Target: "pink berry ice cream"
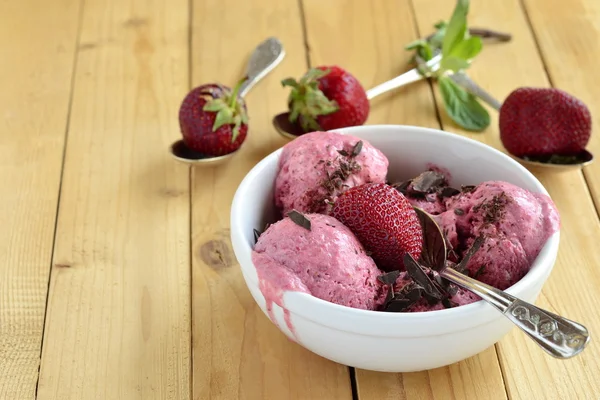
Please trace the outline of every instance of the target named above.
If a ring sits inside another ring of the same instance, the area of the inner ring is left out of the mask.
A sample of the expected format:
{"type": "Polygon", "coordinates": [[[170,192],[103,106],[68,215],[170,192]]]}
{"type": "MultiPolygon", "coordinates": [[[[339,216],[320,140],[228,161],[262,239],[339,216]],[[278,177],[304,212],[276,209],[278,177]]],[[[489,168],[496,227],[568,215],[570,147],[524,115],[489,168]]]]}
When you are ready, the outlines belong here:
{"type": "Polygon", "coordinates": [[[550,198],[545,195],[533,193],[506,182],[494,181],[484,182],[474,187],[467,187],[448,197],[441,195],[444,189],[449,193],[445,180],[437,188],[426,195],[430,197],[430,201],[407,191],[408,200],[415,206],[420,207],[434,215],[455,253],[460,257],[471,246],[477,237],[482,236],[484,243],[468,262],[467,269],[469,275],[483,282],[503,290],[514,284],[524,276],[550,236],[560,228],[559,214],[550,198]]]}
{"type": "Polygon", "coordinates": [[[258,238],[252,257],[260,279],[262,292],[269,300],[281,306],[282,291],[289,290],[301,291],[330,302],[359,309],[374,310],[380,304],[381,290],[377,278],[381,273],[372,258],[366,254],[364,248],[349,229],[333,217],[320,214],[295,215],[309,221],[310,227],[301,226],[290,217],[286,217],[272,225],[258,238]]]}
{"type": "MultiPolygon", "coordinates": [[[[344,200],[354,193],[368,187],[367,183],[382,183],[393,187],[414,206],[431,215],[443,232],[448,248],[446,265],[483,282],[502,290],[512,286],[528,272],[546,242],[561,226],[558,212],[549,196],[530,192],[507,182],[489,181],[473,186],[451,187],[449,173],[435,166],[409,181],[390,184],[386,181],[388,162],[386,157],[369,143],[356,137],[329,132],[314,132],[303,135],[286,145],[282,152],[275,184],[274,204],[284,217],[268,227],[263,233],[255,232],[257,239],[252,257],[259,279],[259,285],[270,313],[274,302],[283,308],[282,297],[285,291],[304,292],[323,300],[343,306],[373,311],[396,312],[416,312],[433,311],[465,305],[480,300],[478,296],[453,284],[442,278],[434,263],[426,267],[427,249],[424,244],[420,260],[404,258],[404,267],[383,270],[376,265],[377,254],[368,252],[359,237],[351,230],[360,231],[348,218],[356,218],[367,223],[365,216],[372,209],[381,210],[384,220],[392,215],[390,201],[378,198],[362,204],[363,208],[337,219],[329,215],[331,205],[344,200]]],[[[378,240],[399,240],[379,223],[374,231],[378,240]]]]}
{"type": "Polygon", "coordinates": [[[327,203],[335,200],[338,195],[348,188],[368,183],[381,183],[385,182],[388,166],[388,160],[382,152],[372,146],[369,142],[350,135],[346,135],[333,132],[313,132],[302,135],[284,146],[279,162],[279,169],[275,184],[275,205],[284,216],[293,209],[303,213],[323,213],[327,208],[327,203]]]}

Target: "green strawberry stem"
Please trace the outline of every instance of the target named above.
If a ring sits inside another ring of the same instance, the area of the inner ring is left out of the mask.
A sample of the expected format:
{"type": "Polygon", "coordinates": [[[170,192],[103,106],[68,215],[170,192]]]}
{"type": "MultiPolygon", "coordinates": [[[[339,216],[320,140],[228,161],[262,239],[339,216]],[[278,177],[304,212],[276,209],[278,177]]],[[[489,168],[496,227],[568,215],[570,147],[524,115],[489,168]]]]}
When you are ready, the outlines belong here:
{"type": "Polygon", "coordinates": [[[322,130],[317,121],[318,116],[331,114],[339,110],[339,108],[336,102],[329,99],[324,94],[319,88],[319,80],[331,72],[328,70],[323,70],[316,68],[311,68],[298,82],[293,78],[287,78],[281,81],[283,87],[290,86],[291,90],[288,100],[289,110],[289,122],[294,123],[299,122],[304,132],[322,130]]]}
{"type": "Polygon", "coordinates": [[[203,108],[203,111],[212,112],[216,113],[215,120],[211,131],[215,132],[223,126],[226,125],[235,125],[232,129],[232,137],[231,141],[233,142],[237,139],[241,126],[248,123],[248,119],[242,98],[238,103],[238,95],[242,85],[247,78],[245,77],[239,81],[231,92],[227,88],[222,97],[214,98],[207,102],[203,108]]]}
{"type": "Polygon", "coordinates": [[[236,85],[233,90],[231,102],[230,107],[231,109],[235,109],[237,101],[238,94],[243,84],[247,79],[247,76],[246,76],[240,80],[236,85]]]}

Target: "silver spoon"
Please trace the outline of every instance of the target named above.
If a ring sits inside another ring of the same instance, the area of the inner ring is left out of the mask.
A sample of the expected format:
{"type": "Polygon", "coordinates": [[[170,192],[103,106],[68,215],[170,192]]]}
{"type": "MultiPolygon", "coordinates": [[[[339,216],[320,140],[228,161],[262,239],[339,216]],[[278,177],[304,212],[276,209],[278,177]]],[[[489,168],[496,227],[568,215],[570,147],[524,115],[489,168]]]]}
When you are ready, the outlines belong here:
{"type": "MultiPolygon", "coordinates": [[[[446,259],[447,249],[443,234],[439,226],[428,213],[417,207],[413,207],[417,213],[423,228],[425,240],[428,246],[433,246],[432,259],[423,260],[424,265],[439,272],[441,276],[457,285],[474,293],[490,304],[523,331],[546,352],[556,358],[565,359],[573,357],[582,352],[590,340],[589,332],[583,325],[542,309],[486,284],[480,282],[446,266],[446,259]]],[[[417,263],[408,253],[403,261],[417,263]]]]}
{"type": "MultiPolygon", "coordinates": [[[[523,164],[533,167],[551,168],[557,170],[569,170],[580,169],[590,164],[594,161],[594,157],[592,153],[584,149],[580,153],[576,155],[576,162],[569,164],[559,164],[547,162],[540,160],[533,160],[523,158],[507,153],[513,158],[523,164]]],[[[482,100],[497,111],[499,112],[502,105],[502,103],[495,98],[476,83],[464,72],[458,72],[449,76],[456,83],[475,96],[482,100]]]]}
{"type": "MultiPolygon", "coordinates": [[[[384,93],[392,90],[426,78],[419,70],[423,67],[419,66],[408,71],[390,80],[380,84],[366,91],[367,100],[370,100],[384,93]]],[[[305,133],[300,126],[289,121],[289,112],[284,112],[274,116],[273,121],[273,125],[279,134],[292,140],[305,133]]],[[[436,55],[424,65],[427,68],[433,68],[438,65],[441,59],[441,55],[436,55]]]]}
{"type": "MultiPolygon", "coordinates": [[[[238,95],[243,98],[255,85],[278,65],[286,55],[282,44],[277,38],[271,37],[260,43],[252,53],[246,69],[247,80],[242,84],[238,95]]],[[[205,155],[188,148],[182,140],[177,140],[171,144],[169,150],[172,157],[178,161],[191,165],[211,167],[221,164],[227,161],[237,153],[239,149],[231,153],[222,156],[214,157],[209,157],[205,155]]]]}

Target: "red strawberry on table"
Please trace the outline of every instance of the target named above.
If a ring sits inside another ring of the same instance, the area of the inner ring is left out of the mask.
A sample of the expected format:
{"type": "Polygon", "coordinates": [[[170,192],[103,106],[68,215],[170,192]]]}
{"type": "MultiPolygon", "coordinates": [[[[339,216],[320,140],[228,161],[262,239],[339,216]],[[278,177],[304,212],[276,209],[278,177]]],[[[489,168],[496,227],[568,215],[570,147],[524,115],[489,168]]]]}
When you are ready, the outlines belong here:
{"type": "Polygon", "coordinates": [[[372,253],[372,257],[380,269],[387,271],[404,269],[403,258],[406,252],[410,253],[417,261],[420,257],[423,245],[423,236],[421,224],[415,211],[407,199],[395,189],[389,185],[382,183],[370,183],[350,188],[337,198],[330,214],[349,228],[356,236],[366,249],[372,253]]]}
{"type": "Polygon", "coordinates": [[[369,102],[364,89],[356,78],[348,72],[337,66],[320,66],[309,70],[299,81],[289,77],[281,82],[283,86],[288,86],[292,87],[288,100],[288,104],[290,112],[290,122],[299,124],[304,132],[317,131],[323,131],[364,124],[369,114],[369,102]]]}
{"type": "Polygon", "coordinates": [[[538,88],[524,87],[515,90],[506,98],[500,110],[499,119],[500,136],[503,144],[508,152],[518,157],[561,156],[574,156],[584,150],[590,138],[591,132],[591,117],[589,109],[582,101],[563,91],[555,88],[538,88]]]}
{"type": "Polygon", "coordinates": [[[243,81],[241,81],[233,90],[226,86],[219,84],[205,84],[195,88],[186,95],[180,107],[179,114],[180,127],[185,145],[191,149],[207,156],[220,156],[231,153],[237,150],[246,138],[248,127],[247,109],[244,100],[237,94],[243,81]]]}

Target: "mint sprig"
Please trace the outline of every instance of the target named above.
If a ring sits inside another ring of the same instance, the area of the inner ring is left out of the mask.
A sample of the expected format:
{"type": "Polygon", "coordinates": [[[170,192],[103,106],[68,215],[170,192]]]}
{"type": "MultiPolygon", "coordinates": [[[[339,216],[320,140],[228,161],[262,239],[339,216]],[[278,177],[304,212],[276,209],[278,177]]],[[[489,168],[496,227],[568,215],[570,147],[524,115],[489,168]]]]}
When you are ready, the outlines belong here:
{"type": "Polygon", "coordinates": [[[435,24],[436,31],[427,38],[417,40],[408,44],[404,49],[416,51],[414,58],[427,62],[437,54],[442,54],[439,70],[430,73],[430,77],[437,81],[439,90],[443,100],[446,113],[456,124],[467,130],[480,132],[486,129],[490,123],[490,117],[488,111],[480,104],[479,99],[458,86],[450,77],[451,74],[462,72],[470,67],[473,60],[481,51],[483,47],[482,37],[494,37],[505,41],[510,39],[510,35],[481,29],[468,29],[467,18],[469,10],[469,0],[458,0],[449,22],[441,21],[435,24]]]}

